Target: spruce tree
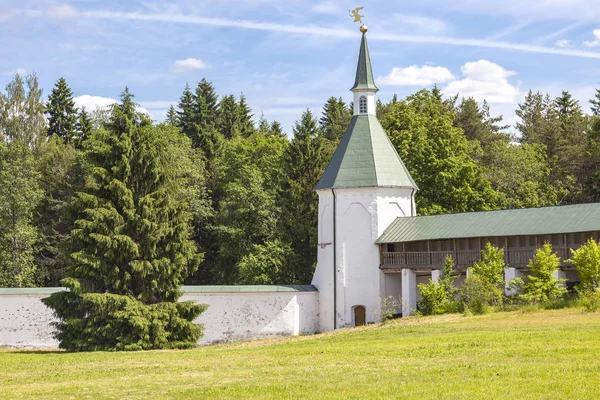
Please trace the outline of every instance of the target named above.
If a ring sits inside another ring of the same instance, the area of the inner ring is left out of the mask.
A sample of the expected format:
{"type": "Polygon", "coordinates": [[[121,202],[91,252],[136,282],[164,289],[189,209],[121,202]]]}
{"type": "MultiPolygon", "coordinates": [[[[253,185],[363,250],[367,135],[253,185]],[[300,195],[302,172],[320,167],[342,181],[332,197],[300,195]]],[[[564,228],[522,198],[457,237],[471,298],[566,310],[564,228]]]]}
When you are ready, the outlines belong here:
{"type": "Polygon", "coordinates": [[[83,143],[91,134],[93,130],[93,122],[91,116],[87,112],[83,106],[79,113],[77,123],[77,134],[75,139],[74,144],[76,148],[81,148],[83,143]]]}
{"type": "Polygon", "coordinates": [[[237,108],[238,106],[235,97],[232,95],[227,95],[222,98],[219,104],[218,111],[218,128],[223,137],[228,140],[240,135],[240,131],[239,116],[237,112],[237,108]]]}
{"type": "Polygon", "coordinates": [[[61,77],[56,83],[49,96],[45,111],[48,115],[48,137],[55,135],[61,138],[67,142],[69,142],[76,136],[78,115],[73,98],[73,94],[65,79],[61,77]]]}
{"type": "Polygon", "coordinates": [[[333,148],[335,148],[348,127],[352,118],[352,114],[350,110],[341,98],[330,97],[327,101],[323,108],[323,112],[319,122],[323,135],[331,144],[333,148]]]}
{"type": "Polygon", "coordinates": [[[193,302],[177,302],[184,279],[197,268],[202,257],[189,237],[190,213],[189,182],[185,173],[189,168],[189,142],[175,129],[167,125],[153,126],[146,116],[136,112],[133,97],[126,88],[121,97],[121,102],[113,107],[107,129],[95,132],[89,140],[85,155],[90,174],[85,186],[72,203],[78,217],[72,231],[72,265],[62,283],[69,291],[55,293],[44,301],[59,318],[57,338],[61,348],[74,351],[103,350],[129,350],[190,347],[195,345],[202,332],[202,327],[191,322],[206,308],[193,302]]]}
{"type": "Polygon", "coordinates": [[[252,120],[253,115],[251,110],[247,103],[245,96],[242,93],[237,107],[238,111],[238,118],[240,130],[240,134],[244,137],[248,137],[254,133],[255,129],[254,124],[252,120]]]}
{"type": "Polygon", "coordinates": [[[178,122],[178,119],[177,114],[173,106],[172,104],[167,112],[165,122],[173,126],[177,126],[178,122]]]}
{"type": "Polygon", "coordinates": [[[195,120],[194,101],[194,96],[188,84],[186,84],[184,91],[180,99],[178,104],[177,119],[177,127],[179,127],[181,131],[193,141],[195,132],[194,127],[195,120]]]}
{"type": "Polygon", "coordinates": [[[589,101],[592,106],[591,107],[592,115],[596,116],[600,116],[600,89],[596,89],[595,97],[589,101]]]}
{"type": "Polygon", "coordinates": [[[278,137],[286,138],[287,136],[281,125],[278,121],[274,121],[271,123],[270,134],[273,136],[280,136],[278,137]]]}
{"type": "Polygon", "coordinates": [[[296,257],[291,266],[291,270],[286,274],[290,283],[300,283],[304,284],[310,282],[316,261],[316,254],[314,250],[317,245],[317,221],[318,199],[314,189],[327,164],[322,134],[316,120],[310,110],[305,110],[300,120],[296,122],[293,130],[294,136],[286,152],[286,176],[287,180],[284,192],[286,196],[284,202],[285,231],[296,257]]]}

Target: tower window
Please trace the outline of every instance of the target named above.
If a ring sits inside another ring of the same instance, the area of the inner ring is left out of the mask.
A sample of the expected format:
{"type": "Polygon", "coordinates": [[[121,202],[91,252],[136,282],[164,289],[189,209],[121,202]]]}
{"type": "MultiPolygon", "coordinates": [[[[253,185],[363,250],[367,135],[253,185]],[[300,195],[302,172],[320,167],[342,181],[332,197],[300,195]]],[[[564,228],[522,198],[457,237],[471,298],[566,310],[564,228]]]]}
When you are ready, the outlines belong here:
{"type": "Polygon", "coordinates": [[[359,113],[364,114],[368,113],[367,112],[367,97],[365,96],[361,96],[359,99],[359,113]]]}

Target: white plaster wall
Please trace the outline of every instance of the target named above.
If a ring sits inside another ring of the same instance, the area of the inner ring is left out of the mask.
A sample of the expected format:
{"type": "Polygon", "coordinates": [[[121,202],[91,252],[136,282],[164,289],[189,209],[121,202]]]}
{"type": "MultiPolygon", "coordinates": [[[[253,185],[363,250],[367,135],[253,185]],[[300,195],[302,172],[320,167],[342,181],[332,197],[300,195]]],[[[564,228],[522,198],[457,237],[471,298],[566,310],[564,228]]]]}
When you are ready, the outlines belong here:
{"type": "Polygon", "coordinates": [[[319,291],[319,331],[330,331],[334,329],[333,292],[334,271],[333,262],[333,197],[331,190],[319,190],[317,193],[319,197],[318,216],[318,238],[317,259],[317,265],[313,276],[312,283],[319,291]]]}
{"type": "Polygon", "coordinates": [[[187,293],[181,297],[180,301],[191,300],[201,304],[209,304],[208,308],[195,322],[204,324],[205,329],[204,336],[200,339],[199,344],[213,344],[227,342],[315,333],[318,329],[318,292],[258,292],[256,293],[187,293]]]}
{"type": "MultiPolygon", "coordinates": [[[[194,322],[205,324],[204,336],[200,339],[199,344],[205,344],[315,333],[319,330],[318,309],[318,291],[310,292],[258,292],[236,293],[185,293],[181,300],[193,300],[199,303],[209,305],[208,309],[194,322]]],[[[53,328],[50,324],[55,321],[51,311],[40,300],[48,295],[0,295],[0,346],[47,348],[55,348],[59,344],[52,336],[53,328]]]]}
{"type": "Polygon", "coordinates": [[[56,348],[59,344],[53,337],[53,328],[50,324],[56,320],[50,311],[40,300],[48,295],[0,295],[0,346],[30,347],[39,348],[56,348]]]}
{"type": "MultiPolygon", "coordinates": [[[[379,299],[386,296],[386,285],[384,275],[379,268],[380,259],[379,248],[374,242],[396,217],[410,216],[414,208],[412,204],[412,189],[372,187],[366,188],[349,188],[335,189],[336,197],[336,247],[337,327],[351,326],[353,319],[352,311],[354,306],[360,305],[365,307],[367,322],[375,322],[379,319],[375,312],[379,307],[379,299]]],[[[312,284],[319,290],[320,322],[320,331],[333,330],[333,245],[333,195],[331,190],[319,190],[319,239],[318,262],[312,284]]]]}

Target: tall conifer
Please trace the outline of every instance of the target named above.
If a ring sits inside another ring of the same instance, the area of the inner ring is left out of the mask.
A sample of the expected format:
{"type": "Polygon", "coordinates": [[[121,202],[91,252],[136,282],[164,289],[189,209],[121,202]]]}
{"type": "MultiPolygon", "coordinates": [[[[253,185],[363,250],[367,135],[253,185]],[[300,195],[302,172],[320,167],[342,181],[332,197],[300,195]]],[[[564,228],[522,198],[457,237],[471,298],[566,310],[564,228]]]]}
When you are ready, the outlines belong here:
{"type": "Polygon", "coordinates": [[[46,107],[46,111],[48,115],[48,137],[55,135],[61,138],[67,142],[69,142],[75,138],[77,134],[77,121],[78,117],[77,112],[73,98],[73,94],[65,79],[61,77],[56,83],[48,99],[46,107]]]}

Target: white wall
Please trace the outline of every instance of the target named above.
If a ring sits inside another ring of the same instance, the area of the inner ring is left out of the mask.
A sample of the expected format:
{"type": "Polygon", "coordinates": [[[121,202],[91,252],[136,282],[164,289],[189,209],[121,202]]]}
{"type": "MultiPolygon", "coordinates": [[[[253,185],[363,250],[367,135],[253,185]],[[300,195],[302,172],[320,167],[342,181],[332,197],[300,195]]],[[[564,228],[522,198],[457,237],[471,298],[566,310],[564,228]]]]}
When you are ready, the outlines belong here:
{"type": "MultiPolygon", "coordinates": [[[[379,268],[380,260],[379,248],[374,242],[396,217],[411,216],[413,208],[412,199],[412,189],[374,187],[335,189],[336,195],[336,278],[337,328],[353,325],[353,306],[365,306],[367,323],[376,322],[380,317],[373,311],[378,309],[380,298],[386,297],[386,283],[383,274],[379,268]]],[[[333,258],[333,196],[330,190],[319,190],[319,240],[318,261],[312,284],[320,291],[320,331],[333,330],[333,277],[334,273],[333,258]]]]}
{"type": "MultiPolygon", "coordinates": [[[[257,292],[217,293],[193,293],[195,287],[188,287],[191,289],[181,297],[181,301],[192,300],[210,306],[195,322],[204,324],[205,328],[204,335],[198,344],[206,344],[314,333],[318,331],[318,292],[314,291],[257,292]]],[[[55,348],[59,343],[53,338],[51,322],[55,321],[51,311],[40,300],[50,294],[52,290],[40,289],[40,293],[35,294],[35,289],[11,289],[8,295],[0,293],[0,346],[47,348],[55,348]],[[29,294],[14,294],[21,291],[29,294]]]]}

